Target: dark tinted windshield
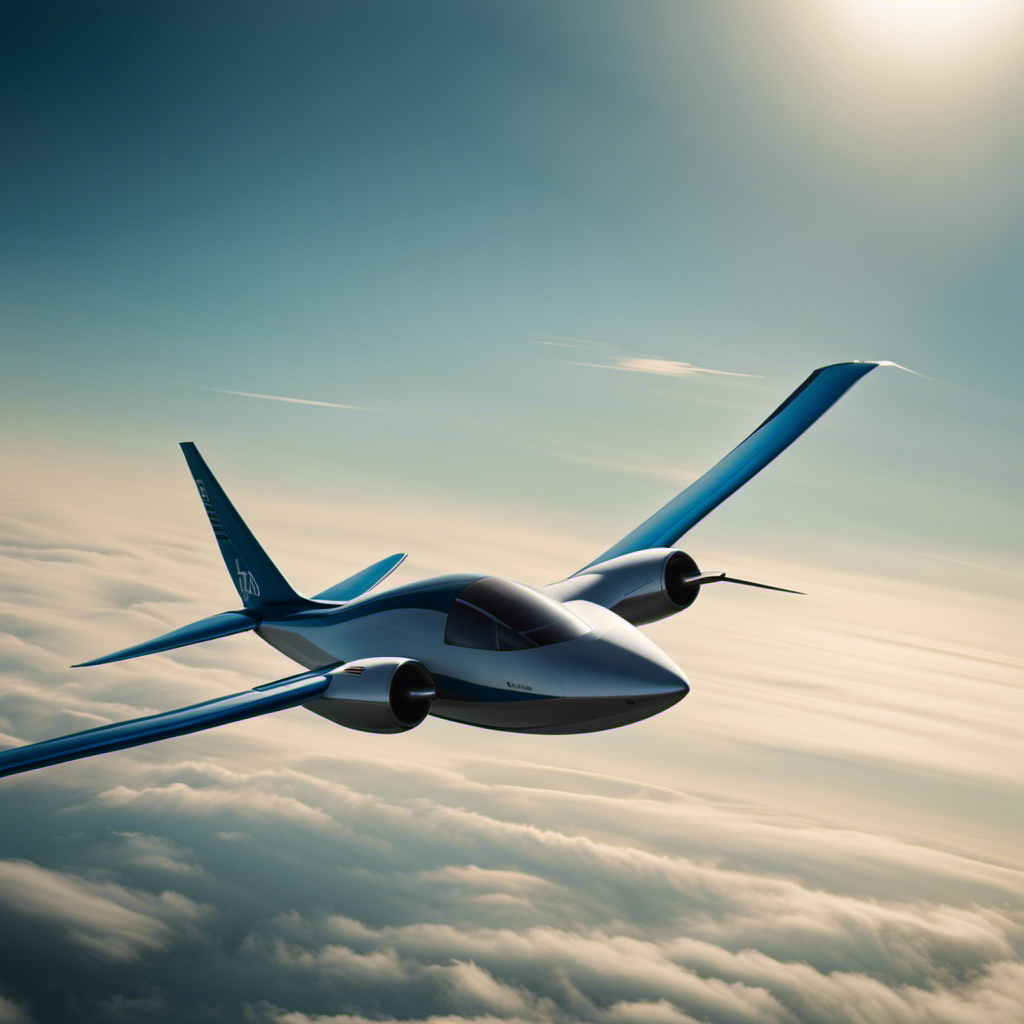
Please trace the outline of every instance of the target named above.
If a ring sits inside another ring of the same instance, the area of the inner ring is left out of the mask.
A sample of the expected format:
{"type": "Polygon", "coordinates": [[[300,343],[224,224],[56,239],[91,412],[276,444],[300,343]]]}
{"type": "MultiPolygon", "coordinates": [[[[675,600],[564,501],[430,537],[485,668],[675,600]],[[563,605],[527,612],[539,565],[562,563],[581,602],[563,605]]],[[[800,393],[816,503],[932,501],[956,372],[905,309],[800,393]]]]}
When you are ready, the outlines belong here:
{"type": "Polygon", "coordinates": [[[591,627],[579,617],[557,602],[529,588],[505,579],[491,577],[472,583],[459,594],[451,608],[446,625],[445,642],[450,645],[497,651],[523,650],[568,641],[591,631],[591,627]]]}

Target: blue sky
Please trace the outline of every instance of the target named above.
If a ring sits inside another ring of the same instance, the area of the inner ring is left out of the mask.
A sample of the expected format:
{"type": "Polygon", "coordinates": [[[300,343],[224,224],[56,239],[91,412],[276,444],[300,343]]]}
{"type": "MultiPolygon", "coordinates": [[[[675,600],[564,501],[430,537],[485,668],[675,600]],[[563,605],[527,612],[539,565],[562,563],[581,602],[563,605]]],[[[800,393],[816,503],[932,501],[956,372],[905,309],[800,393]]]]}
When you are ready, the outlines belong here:
{"type": "Polygon", "coordinates": [[[1024,883],[1020,861],[1021,387],[1024,17],[1001,0],[773,0],[763,3],[217,3],[14,3],[5,10],[0,328],[5,336],[0,731],[13,744],[207,698],[289,673],[287,661],[249,636],[87,673],[66,666],[227,608],[234,599],[175,442],[194,439],[271,554],[310,593],[396,549],[412,553],[397,580],[466,568],[547,583],[587,562],[722,456],[818,365],[851,358],[890,359],[926,376],[878,369],[779,460],[685,538],[701,566],[808,591],[807,599],[723,587],[650,632],[695,683],[684,705],[632,729],[576,739],[502,736],[431,721],[401,738],[350,735],[300,711],[5,781],[0,871],[0,1022],[195,1020],[296,1024],[385,1020],[772,1024],[1017,1022],[1024,983],[1024,883]]]}
{"type": "MultiPolygon", "coordinates": [[[[12,11],[6,200],[9,207],[3,309],[13,393],[4,406],[11,427],[45,443],[111,446],[147,460],[187,435],[249,459],[290,487],[300,481],[276,466],[330,463],[330,479],[391,488],[396,475],[505,507],[525,490],[500,483],[535,472],[549,482],[539,507],[576,502],[603,483],[564,456],[614,452],[614,461],[702,469],[816,365],[845,358],[888,358],[969,391],[907,379],[879,382],[859,402],[856,444],[871,455],[857,490],[883,495],[913,476],[933,500],[952,475],[974,496],[939,523],[896,524],[937,544],[1005,555],[1013,523],[1001,512],[1020,491],[1005,469],[1019,457],[1020,216],[1018,105],[1017,20],[996,2],[972,36],[954,21],[921,67],[908,60],[907,26],[851,17],[839,3],[761,5],[479,4],[247,5],[22,5],[12,11]],[[570,364],[646,355],[763,377],[648,380],[570,364]],[[384,411],[360,415],[282,407],[195,390],[196,386],[368,406],[384,411]],[[539,334],[593,340],[609,347],[566,349],[536,344],[539,334]],[[521,452],[524,422],[537,444],[521,452]],[[978,529],[978,511],[996,534],[978,529]]],[[[823,491],[844,489],[838,466],[823,491]]],[[[869,500],[854,515],[875,519],[869,500]]]]}

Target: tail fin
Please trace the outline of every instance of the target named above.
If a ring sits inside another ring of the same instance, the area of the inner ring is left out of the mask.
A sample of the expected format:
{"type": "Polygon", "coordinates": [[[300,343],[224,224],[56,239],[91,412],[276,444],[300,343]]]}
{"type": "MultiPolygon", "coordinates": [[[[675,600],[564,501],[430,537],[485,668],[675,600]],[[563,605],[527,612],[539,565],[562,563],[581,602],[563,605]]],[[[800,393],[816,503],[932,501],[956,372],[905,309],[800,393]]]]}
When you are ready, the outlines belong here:
{"type": "Polygon", "coordinates": [[[250,610],[261,611],[269,605],[297,605],[308,607],[315,604],[294,590],[254,537],[226,495],[193,443],[183,442],[181,447],[196,484],[226,565],[245,607],[250,610]]]}

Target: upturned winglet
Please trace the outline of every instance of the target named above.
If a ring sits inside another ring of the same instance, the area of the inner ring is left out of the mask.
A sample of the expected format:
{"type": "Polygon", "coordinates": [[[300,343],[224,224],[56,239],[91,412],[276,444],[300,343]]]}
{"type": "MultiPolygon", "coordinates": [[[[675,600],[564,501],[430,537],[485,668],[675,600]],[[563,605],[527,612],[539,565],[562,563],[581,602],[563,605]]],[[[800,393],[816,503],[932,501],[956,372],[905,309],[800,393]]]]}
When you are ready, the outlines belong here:
{"type": "Polygon", "coordinates": [[[759,426],[724,458],[651,517],[579,571],[583,572],[597,564],[627,553],[649,548],[670,546],[780,454],[821,416],[860,379],[883,362],[855,361],[835,364],[817,369],[759,426]]]}

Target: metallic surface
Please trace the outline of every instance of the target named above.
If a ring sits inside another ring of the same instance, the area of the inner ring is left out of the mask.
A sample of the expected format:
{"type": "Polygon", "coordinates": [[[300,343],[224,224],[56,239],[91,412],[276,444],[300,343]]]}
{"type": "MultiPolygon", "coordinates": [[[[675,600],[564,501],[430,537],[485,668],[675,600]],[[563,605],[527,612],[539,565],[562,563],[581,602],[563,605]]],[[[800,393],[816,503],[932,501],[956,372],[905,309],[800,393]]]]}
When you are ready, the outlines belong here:
{"type": "Polygon", "coordinates": [[[689,579],[699,572],[696,562],[686,552],[669,548],[654,548],[625,554],[583,571],[564,581],[544,588],[545,592],[559,600],[584,599],[611,609],[633,625],[642,625],[662,619],[689,607],[699,594],[699,586],[689,579]]]}
{"type": "Polygon", "coordinates": [[[436,694],[436,687],[428,671],[415,660],[399,658],[370,658],[352,662],[330,672],[328,687],[304,707],[337,724],[361,731],[383,734],[403,732],[418,725],[426,718],[436,694]]]}

